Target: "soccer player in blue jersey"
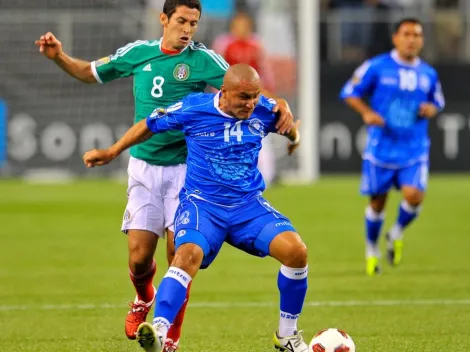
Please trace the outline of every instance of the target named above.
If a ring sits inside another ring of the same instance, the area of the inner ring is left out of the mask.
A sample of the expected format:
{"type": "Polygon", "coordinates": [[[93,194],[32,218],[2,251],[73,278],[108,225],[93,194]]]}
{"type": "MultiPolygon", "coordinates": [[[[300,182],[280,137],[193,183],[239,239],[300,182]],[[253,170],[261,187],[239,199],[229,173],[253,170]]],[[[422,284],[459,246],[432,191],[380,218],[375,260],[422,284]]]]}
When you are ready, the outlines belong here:
{"type": "MultiPolygon", "coordinates": [[[[187,287],[200,268],[207,268],[215,258],[224,241],[250,254],[262,257],[269,255],[281,263],[277,281],[280,294],[280,314],[279,327],[274,336],[275,347],[283,351],[296,352],[308,352],[308,347],[297,328],[297,320],[301,312],[307,289],[307,249],[288,218],[277,211],[262,196],[265,185],[257,164],[262,138],[271,132],[275,133],[276,115],[271,111],[275,102],[260,95],[260,83],[258,73],[248,65],[240,64],[228,68],[220,93],[213,94],[191,94],[180,102],[166,109],[156,109],[151,116],[135,125],[116,143],[107,150],[95,150],[85,153],[84,160],[87,167],[105,165],[128,148],[149,138],[155,133],[160,133],[170,130],[182,130],[185,134],[188,150],[187,164],[188,168],[185,184],[180,194],[180,203],[175,216],[175,235],[176,256],[158,288],[153,324],[141,323],[137,333],[137,338],[144,351],[158,352],[162,350],[169,327],[184,301],[187,287]]],[[[295,124],[286,136],[289,140],[289,154],[294,151],[301,139],[295,124]]]]}
{"type": "Polygon", "coordinates": [[[402,259],[403,231],[419,214],[425,191],[427,186],[430,142],[427,133],[429,120],[444,108],[445,103],[437,72],[434,68],[419,58],[423,45],[423,27],[419,20],[408,17],[397,24],[393,37],[394,50],[366,61],[357,70],[341,91],[341,98],[353,109],[361,115],[364,122],[368,127],[368,139],[363,155],[361,193],[370,197],[370,202],[365,212],[366,242],[366,271],[370,276],[380,272],[378,241],[384,218],[384,211],[388,193],[393,186],[402,191],[403,199],[400,205],[396,222],[386,235],[388,260],[391,265],[398,265],[402,259]]]}

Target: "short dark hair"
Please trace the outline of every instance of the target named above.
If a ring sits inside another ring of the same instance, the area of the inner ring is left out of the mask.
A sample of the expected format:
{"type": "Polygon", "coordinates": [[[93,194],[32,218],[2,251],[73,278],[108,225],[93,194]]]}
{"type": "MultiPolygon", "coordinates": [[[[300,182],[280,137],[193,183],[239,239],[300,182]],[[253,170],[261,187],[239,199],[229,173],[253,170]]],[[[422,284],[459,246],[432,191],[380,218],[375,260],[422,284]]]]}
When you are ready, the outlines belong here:
{"type": "Polygon", "coordinates": [[[163,7],[163,11],[167,16],[169,19],[176,11],[177,7],[182,6],[189,7],[187,8],[193,9],[197,9],[202,15],[202,8],[200,0],[166,0],[163,7]]]}
{"type": "Polygon", "coordinates": [[[411,17],[407,17],[409,18],[404,18],[397,23],[396,24],[394,29],[394,33],[397,33],[400,29],[403,24],[408,24],[408,23],[420,25],[422,26],[423,25],[421,21],[417,18],[411,17]]]}

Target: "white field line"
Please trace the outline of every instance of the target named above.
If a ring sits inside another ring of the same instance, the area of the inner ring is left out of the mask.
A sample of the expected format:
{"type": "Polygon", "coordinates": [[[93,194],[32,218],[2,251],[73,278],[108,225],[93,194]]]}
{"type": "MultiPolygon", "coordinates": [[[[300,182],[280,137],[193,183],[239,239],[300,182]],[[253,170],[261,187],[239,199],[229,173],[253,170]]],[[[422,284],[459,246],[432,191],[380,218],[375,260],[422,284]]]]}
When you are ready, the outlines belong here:
{"type": "MultiPolygon", "coordinates": [[[[399,300],[373,300],[327,301],[309,301],[305,302],[304,306],[309,307],[359,307],[382,306],[447,306],[470,305],[470,298],[466,299],[421,299],[399,300]]],[[[123,304],[46,304],[44,305],[0,305],[0,311],[37,310],[43,311],[52,310],[90,310],[113,309],[123,308],[127,306],[123,304]]],[[[279,306],[277,302],[195,302],[189,304],[190,308],[219,309],[244,308],[252,308],[275,307],[279,306]]]]}

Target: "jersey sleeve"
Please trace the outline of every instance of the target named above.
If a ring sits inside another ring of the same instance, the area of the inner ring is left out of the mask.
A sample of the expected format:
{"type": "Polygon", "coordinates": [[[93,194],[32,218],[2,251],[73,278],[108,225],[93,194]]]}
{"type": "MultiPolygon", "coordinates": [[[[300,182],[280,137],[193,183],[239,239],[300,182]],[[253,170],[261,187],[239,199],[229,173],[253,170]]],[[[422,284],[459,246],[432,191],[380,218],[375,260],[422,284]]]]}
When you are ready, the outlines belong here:
{"type": "Polygon", "coordinates": [[[151,132],[155,134],[171,130],[184,130],[185,124],[189,119],[188,105],[185,98],[183,100],[165,109],[161,108],[155,109],[150,116],[146,119],[147,126],[151,132]]]}
{"type": "Polygon", "coordinates": [[[279,117],[279,113],[275,113],[271,111],[277,103],[274,99],[268,98],[264,96],[260,96],[260,103],[263,107],[263,123],[265,124],[266,128],[265,133],[266,131],[266,135],[269,133],[276,133],[277,131],[276,127],[275,126],[278,121],[279,117]]]}
{"type": "Polygon", "coordinates": [[[368,95],[372,90],[376,82],[377,73],[376,70],[376,65],[369,59],[356,69],[352,76],[347,82],[342,89],[340,95],[341,99],[347,99],[345,98],[355,97],[362,98],[368,95]]]}
{"type": "Polygon", "coordinates": [[[445,106],[445,100],[442,88],[441,83],[437,74],[437,72],[431,88],[429,95],[429,101],[433,103],[434,105],[438,107],[439,111],[443,110],[445,106]]]}
{"type": "Polygon", "coordinates": [[[143,41],[136,41],[118,49],[115,54],[104,57],[91,63],[91,67],[95,78],[99,83],[106,83],[116,79],[131,76],[134,68],[138,61],[138,52],[137,47],[143,44],[143,41]]]}
{"type": "Polygon", "coordinates": [[[224,77],[229,65],[222,56],[216,53],[212,50],[207,49],[206,47],[199,43],[197,47],[204,57],[204,71],[205,73],[204,82],[209,85],[219,90],[222,85],[224,77]]]}

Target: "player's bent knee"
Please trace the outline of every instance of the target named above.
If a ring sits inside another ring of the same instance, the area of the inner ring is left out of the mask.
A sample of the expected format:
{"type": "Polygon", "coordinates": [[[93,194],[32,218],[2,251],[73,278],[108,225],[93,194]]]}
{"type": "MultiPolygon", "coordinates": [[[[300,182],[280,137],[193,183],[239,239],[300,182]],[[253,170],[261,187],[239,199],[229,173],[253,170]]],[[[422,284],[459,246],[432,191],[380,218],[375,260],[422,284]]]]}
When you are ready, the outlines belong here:
{"type": "Polygon", "coordinates": [[[272,242],[270,246],[270,252],[272,256],[284,265],[288,267],[297,268],[302,268],[308,265],[308,251],[306,246],[298,234],[289,230],[278,235],[272,242]]]}
{"type": "Polygon", "coordinates": [[[402,191],[403,192],[403,196],[407,203],[414,207],[418,206],[423,202],[424,196],[424,192],[420,191],[420,190],[408,187],[404,187],[402,191]]]}
{"type": "Polygon", "coordinates": [[[384,195],[380,195],[372,196],[370,200],[370,206],[374,212],[379,213],[380,213],[384,210],[386,203],[387,198],[387,194],[382,194],[384,195]]]}
{"type": "Polygon", "coordinates": [[[408,204],[415,207],[420,205],[423,201],[424,196],[421,192],[417,191],[418,192],[414,192],[406,196],[405,199],[406,200],[408,204]]]}
{"type": "Polygon", "coordinates": [[[202,248],[199,245],[191,243],[183,243],[176,251],[175,256],[171,265],[179,268],[183,270],[188,273],[191,277],[195,276],[201,264],[204,257],[204,253],[202,248]]]}

